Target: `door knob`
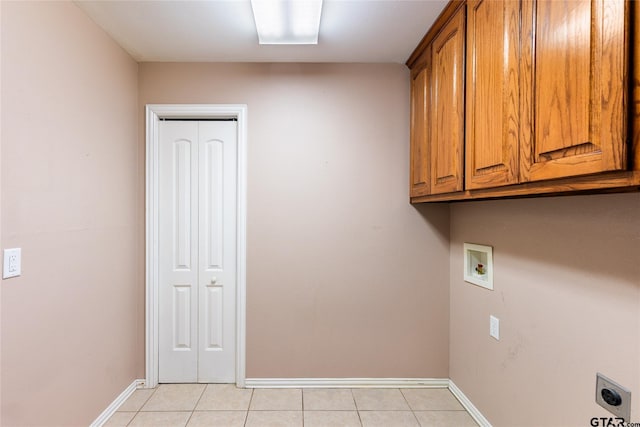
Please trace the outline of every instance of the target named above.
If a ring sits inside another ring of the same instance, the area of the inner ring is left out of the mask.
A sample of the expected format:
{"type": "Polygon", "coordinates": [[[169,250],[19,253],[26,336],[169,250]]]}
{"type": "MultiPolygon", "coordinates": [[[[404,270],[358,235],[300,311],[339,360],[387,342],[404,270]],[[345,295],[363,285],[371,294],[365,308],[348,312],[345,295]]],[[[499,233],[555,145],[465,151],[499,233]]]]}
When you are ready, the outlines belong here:
{"type": "Polygon", "coordinates": [[[212,277],[211,282],[212,285],[215,285],[217,282],[217,277],[212,277]]]}

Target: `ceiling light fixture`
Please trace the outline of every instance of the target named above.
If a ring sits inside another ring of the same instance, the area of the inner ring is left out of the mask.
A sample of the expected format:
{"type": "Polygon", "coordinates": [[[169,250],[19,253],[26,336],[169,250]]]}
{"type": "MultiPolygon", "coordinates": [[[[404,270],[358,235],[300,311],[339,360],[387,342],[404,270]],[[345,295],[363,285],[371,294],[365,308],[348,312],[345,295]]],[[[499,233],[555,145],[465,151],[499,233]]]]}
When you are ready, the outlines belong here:
{"type": "Polygon", "coordinates": [[[252,8],[260,44],[317,44],[322,6],[322,0],[251,0],[252,8]]]}

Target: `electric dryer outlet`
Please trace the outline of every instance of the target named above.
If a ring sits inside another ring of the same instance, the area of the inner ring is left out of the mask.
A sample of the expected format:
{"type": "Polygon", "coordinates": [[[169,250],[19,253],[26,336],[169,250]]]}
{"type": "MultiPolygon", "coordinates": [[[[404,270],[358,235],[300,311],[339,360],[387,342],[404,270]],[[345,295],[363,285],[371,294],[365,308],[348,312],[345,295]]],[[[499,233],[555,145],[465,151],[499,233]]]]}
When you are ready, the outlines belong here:
{"type": "Polygon", "coordinates": [[[630,422],[631,400],[631,393],[629,390],[603,375],[601,373],[597,373],[596,384],[596,403],[606,409],[617,417],[622,418],[627,422],[630,422]]]}

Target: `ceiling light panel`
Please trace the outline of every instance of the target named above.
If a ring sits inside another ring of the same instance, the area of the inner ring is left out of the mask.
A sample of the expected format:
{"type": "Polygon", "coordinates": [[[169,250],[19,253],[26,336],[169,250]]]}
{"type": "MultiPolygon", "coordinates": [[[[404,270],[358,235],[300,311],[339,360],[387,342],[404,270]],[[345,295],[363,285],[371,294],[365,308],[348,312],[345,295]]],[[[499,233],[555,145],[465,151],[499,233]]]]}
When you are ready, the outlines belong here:
{"type": "Polygon", "coordinates": [[[317,44],[322,6],[322,0],[251,0],[252,7],[260,44],[317,44]]]}

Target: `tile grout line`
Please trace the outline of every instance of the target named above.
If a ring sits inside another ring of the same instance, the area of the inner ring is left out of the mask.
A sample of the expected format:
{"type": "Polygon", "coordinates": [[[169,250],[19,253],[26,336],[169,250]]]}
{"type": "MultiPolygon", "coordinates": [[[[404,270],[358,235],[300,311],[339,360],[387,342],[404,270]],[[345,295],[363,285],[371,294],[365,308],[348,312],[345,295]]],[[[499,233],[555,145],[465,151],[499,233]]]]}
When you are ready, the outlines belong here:
{"type": "Polygon", "coordinates": [[[422,426],[421,425],[420,421],[418,420],[413,408],[412,407],[408,401],[402,389],[400,388],[398,389],[402,396],[404,400],[411,412],[418,427],[422,426]]]}
{"type": "Polygon", "coordinates": [[[361,418],[360,411],[357,404],[354,393],[353,394],[353,389],[348,389],[350,390],[353,402],[356,409],[356,411],[360,424],[361,427],[363,426],[363,423],[361,418]]]}
{"type": "Polygon", "coordinates": [[[205,384],[205,386],[203,389],[203,390],[198,398],[192,411],[193,412],[195,411],[198,405],[202,399],[202,398],[204,395],[204,394],[208,388],[210,384],[205,384]]]}
{"type": "Polygon", "coordinates": [[[188,425],[197,407],[205,392],[209,386],[209,384],[206,384],[196,402],[185,424],[185,427],[188,425]]]}
{"type": "Polygon", "coordinates": [[[245,417],[245,420],[243,424],[243,427],[247,427],[246,426],[248,419],[249,413],[254,395],[255,389],[251,389],[251,395],[247,409],[245,417]]]}
{"type": "Polygon", "coordinates": [[[154,395],[158,388],[158,386],[155,387],[157,388],[150,389],[154,391],[151,392],[149,396],[143,403],[139,408],[140,409],[136,410],[134,415],[131,419],[127,424],[126,426],[130,426],[133,421],[138,415],[141,411],[144,406],[151,398],[154,395]]]}
{"type": "Polygon", "coordinates": [[[147,404],[159,389],[161,385],[159,384],[155,387],[157,388],[152,389],[153,391],[150,395],[140,407],[136,412],[136,414],[140,412],[146,412],[148,411],[143,411],[144,406],[147,404]]]}

